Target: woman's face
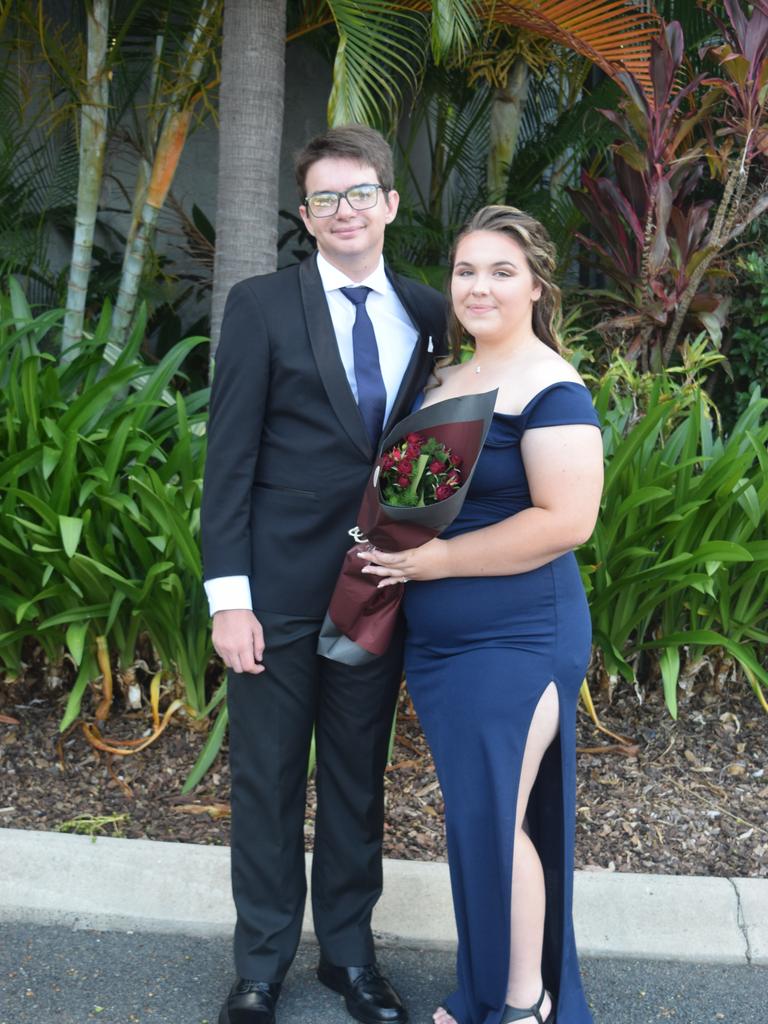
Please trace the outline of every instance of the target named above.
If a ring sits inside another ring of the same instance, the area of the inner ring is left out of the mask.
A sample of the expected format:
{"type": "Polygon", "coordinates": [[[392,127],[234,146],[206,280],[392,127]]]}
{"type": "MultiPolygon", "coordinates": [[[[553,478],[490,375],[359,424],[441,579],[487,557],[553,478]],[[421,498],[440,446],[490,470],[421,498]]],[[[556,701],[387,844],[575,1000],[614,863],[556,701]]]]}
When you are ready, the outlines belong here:
{"type": "Polygon", "coordinates": [[[500,231],[476,231],[464,237],[458,244],[452,273],[451,294],[454,311],[458,319],[471,336],[478,338],[491,338],[504,336],[526,327],[530,328],[533,303],[541,296],[541,287],[532,274],[523,250],[511,237],[500,231]]]}

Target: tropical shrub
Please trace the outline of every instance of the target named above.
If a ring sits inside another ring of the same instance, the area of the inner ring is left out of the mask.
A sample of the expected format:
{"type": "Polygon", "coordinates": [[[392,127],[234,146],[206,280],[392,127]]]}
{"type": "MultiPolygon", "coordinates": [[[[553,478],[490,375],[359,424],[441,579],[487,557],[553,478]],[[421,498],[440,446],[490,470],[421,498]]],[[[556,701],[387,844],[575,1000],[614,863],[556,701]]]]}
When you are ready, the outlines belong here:
{"type": "Polygon", "coordinates": [[[10,294],[0,298],[0,547],[4,570],[0,584],[0,665],[13,675],[19,669],[23,638],[34,635],[51,664],[60,664],[65,651],[78,670],[61,728],[76,720],[85,688],[104,671],[97,659],[97,639],[109,649],[120,673],[134,665],[138,638],[148,640],[166,676],[182,689],[185,704],[196,717],[208,714],[205,677],[210,655],[208,613],[200,583],[199,512],[205,442],[203,422],[207,388],[186,394],[174,388],[179,366],[189,352],[208,339],[191,338],[175,346],[154,366],[138,357],[145,321],[140,316],[126,347],[113,364],[105,361],[110,309],[106,306],[91,336],[85,337],[73,361],[62,365],[48,348],[48,338],[60,328],[63,310],[33,316],[19,286],[11,280],[10,294]]]}
{"type": "Polygon", "coordinates": [[[720,42],[705,52],[709,69],[691,76],[681,24],[671,21],[653,44],[650,63],[651,90],[630,74],[621,77],[628,94],[616,110],[602,111],[619,134],[612,153],[613,172],[600,175],[582,173],[583,192],[572,192],[575,204],[591,226],[592,234],[579,236],[611,284],[601,295],[604,317],[602,330],[611,344],[640,359],[644,368],[659,369],[675,361],[681,341],[704,328],[718,346],[728,307],[728,255],[736,238],[768,208],[768,200],[762,187],[768,153],[765,87],[768,66],[768,9],[761,2],[747,18],[738,0],[724,0],[728,20],[713,18],[712,27],[720,42]]]}
{"type": "Polygon", "coordinates": [[[758,249],[736,259],[735,263],[736,283],[730,318],[728,336],[724,340],[723,349],[727,354],[729,374],[720,376],[715,391],[715,399],[726,423],[730,424],[747,405],[751,388],[756,381],[763,388],[768,388],[768,258],[758,249]]]}
{"type": "Polygon", "coordinates": [[[703,654],[737,661],[767,712],[768,671],[761,663],[768,637],[768,401],[755,389],[748,405],[727,435],[722,433],[706,392],[695,379],[677,383],[665,373],[647,378],[646,390],[623,395],[609,372],[597,394],[595,403],[604,425],[606,477],[602,511],[593,537],[578,553],[589,594],[597,656],[609,682],[621,676],[631,683],[660,674],[669,713],[676,717],[681,668],[694,665],[703,654]],[[640,671],[644,651],[652,654],[652,663],[640,671]]]}
{"type": "MultiPolygon", "coordinates": [[[[156,673],[148,700],[157,726],[160,677],[174,698],[200,723],[217,713],[186,789],[197,783],[216,755],[226,729],[225,686],[205,687],[211,656],[208,614],[201,582],[198,543],[207,389],[183,391],[178,369],[187,354],[205,340],[195,337],[175,346],[154,366],[138,355],[145,322],[140,317],[124,351],[111,363],[106,359],[110,312],[108,305],[70,364],[58,363],[48,340],[58,336],[63,310],[33,315],[19,286],[11,280],[9,293],[0,297],[0,553],[0,665],[11,675],[19,671],[23,639],[33,635],[52,666],[69,658],[77,670],[61,725],[65,728],[78,719],[88,685],[112,673],[127,678],[135,667],[138,649],[151,650],[156,673]]],[[[578,552],[592,607],[596,660],[607,678],[633,681],[661,678],[669,711],[676,716],[678,682],[702,656],[730,658],[740,665],[767,710],[768,673],[761,663],[768,636],[768,401],[756,390],[732,429],[725,435],[701,381],[716,359],[703,341],[686,351],[683,367],[652,376],[617,357],[596,385],[596,404],[604,426],[606,477],[604,506],[594,537],[578,552]]],[[[582,370],[589,375],[588,359],[580,354],[582,370]]]]}

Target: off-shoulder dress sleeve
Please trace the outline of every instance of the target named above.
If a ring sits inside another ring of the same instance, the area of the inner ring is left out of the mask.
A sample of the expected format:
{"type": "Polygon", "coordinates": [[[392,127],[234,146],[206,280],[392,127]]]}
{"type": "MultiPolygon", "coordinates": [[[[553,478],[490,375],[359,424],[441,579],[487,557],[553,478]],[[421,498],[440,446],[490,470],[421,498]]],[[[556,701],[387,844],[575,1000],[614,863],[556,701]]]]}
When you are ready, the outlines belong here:
{"type": "Polygon", "coordinates": [[[573,424],[586,424],[600,427],[600,422],[593,405],[590,393],[586,387],[573,381],[561,381],[550,385],[535,395],[524,410],[526,429],[573,424]]]}

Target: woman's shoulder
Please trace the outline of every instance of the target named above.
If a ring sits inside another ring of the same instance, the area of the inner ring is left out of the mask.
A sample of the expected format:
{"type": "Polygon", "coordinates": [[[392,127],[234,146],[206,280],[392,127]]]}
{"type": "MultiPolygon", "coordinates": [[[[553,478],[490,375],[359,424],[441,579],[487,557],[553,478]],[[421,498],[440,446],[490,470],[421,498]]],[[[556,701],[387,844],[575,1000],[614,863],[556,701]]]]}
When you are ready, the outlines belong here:
{"type": "Polygon", "coordinates": [[[536,360],[531,362],[525,374],[527,387],[530,391],[530,397],[550,386],[559,383],[572,383],[584,385],[582,378],[573,365],[560,354],[551,349],[547,349],[536,360]]]}
{"type": "Polygon", "coordinates": [[[574,367],[564,358],[551,349],[526,362],[523,368],[518,367],[504,382],[498,407],[502,414],[513,415],[520,415],[552,390],[557,390],[556,385],[565,385],[566,392],[575,385],[584,388],[584,382],[574,367]]]}

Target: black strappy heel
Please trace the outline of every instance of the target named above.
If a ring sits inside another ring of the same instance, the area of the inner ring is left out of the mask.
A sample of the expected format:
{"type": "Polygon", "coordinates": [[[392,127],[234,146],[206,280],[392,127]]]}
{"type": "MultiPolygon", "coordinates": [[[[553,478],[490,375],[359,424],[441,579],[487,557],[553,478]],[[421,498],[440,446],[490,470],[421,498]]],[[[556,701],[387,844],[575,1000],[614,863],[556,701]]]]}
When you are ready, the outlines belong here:
{"type": "Polygon", "coordinates": [[[540,1011],[546,995],[546,989],[543,988],[541,995],[535,1005],[526,1009],[520,1009],[506,1005],[504,1015],[500,1024],[513,1024],[513,1022],[524,1020],[529,1017],[534,1017],[538,1024],[555,1024],[555,1016],[554,1001],[550,1012],[545,1021],[542,1017],[540,1011]]]}

